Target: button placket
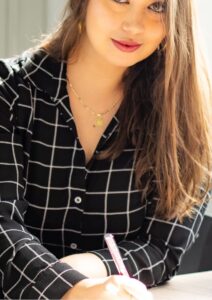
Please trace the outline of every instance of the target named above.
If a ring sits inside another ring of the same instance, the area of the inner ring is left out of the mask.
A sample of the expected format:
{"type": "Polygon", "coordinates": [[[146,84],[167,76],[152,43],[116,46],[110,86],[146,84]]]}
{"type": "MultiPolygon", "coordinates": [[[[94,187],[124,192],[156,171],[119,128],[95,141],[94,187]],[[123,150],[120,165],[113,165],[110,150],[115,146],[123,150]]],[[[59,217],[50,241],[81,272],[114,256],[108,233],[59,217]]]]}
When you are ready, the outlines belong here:
{"type": "Polygon", "coordinates": [[[75,249],[73,250],[77,249],[77,244],[75,243],[71,243],[70,245],[71,249],[75,249]]]}
{"type": "Polygon", "coordinates": [[[82,198],[78,196],[74,198],[74,202],[77,204],[81,204],[82,200],[82,198]]]}

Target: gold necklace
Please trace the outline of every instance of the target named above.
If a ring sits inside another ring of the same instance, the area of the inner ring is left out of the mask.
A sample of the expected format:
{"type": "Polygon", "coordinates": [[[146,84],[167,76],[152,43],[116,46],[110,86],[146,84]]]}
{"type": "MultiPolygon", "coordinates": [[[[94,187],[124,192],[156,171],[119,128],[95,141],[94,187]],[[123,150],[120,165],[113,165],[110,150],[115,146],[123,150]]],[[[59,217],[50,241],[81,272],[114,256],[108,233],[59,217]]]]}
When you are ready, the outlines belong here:
{"type": "Polygon", "coordinates": [[[78,94],[72,84],[68,78],[68,82],[70,87],[77,98],[83,107],[87,110],[94,116],[95,116],[95,124],[94,122],[93,127],[102,127],[104,123],[104,116],[112,110],[120,101],[120,99],[113,104],[112,107],[111,107],[105,111],[101,113],[98,113],[95,111],[85,103],[82,99],[78,94]]]}

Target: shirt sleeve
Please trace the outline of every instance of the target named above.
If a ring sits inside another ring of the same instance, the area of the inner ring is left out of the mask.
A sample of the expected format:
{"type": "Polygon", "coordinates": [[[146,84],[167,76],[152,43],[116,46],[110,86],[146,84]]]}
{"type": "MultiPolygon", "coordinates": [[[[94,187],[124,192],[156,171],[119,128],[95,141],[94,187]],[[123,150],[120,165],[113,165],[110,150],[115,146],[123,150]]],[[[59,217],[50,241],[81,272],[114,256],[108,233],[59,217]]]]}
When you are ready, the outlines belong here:
{"type": "Polygon", "coordinates": [[[32,121],[32,112],[29,93],[29,88],[20,82],[25,95],[19,95],[19,84],[15,82],[13,69],[7,64],[0,62],[0,164],[0,288],[5,299],[59,299],[69,289],[76,283],[86,277],[70,267],[66,264],[59,262],[57,258],[44,247],[41,244],[37,238],[28,232],[24,225],[24,215],[27,209],[27,202],[24,198],[26,171],[28,160],[27,149],[30,145],[30,136],[32,121]],[[26,110],[26,114],[23,118],[24,126],[16,126],[18,109],[15,108],[20,97],[30,100],[25,104],[26,110]]]}
{"type": "MultiPolygon", "coordinates": [[[[145,220],[140,230],[140,233],[135,240],[124,240],[118,243],[118,246],[124,262],[130,275],[146,284],[149,288],[160,284],[168,280],[175,275],[179,267],[183,255],[190,247],[196,239],[201,225],[210,194],[208,193],[205,200],[200,206],[195,208],[195,212],[193,218],[184,218],[184,221],[180,223],[177,219],[168,221],[155,217],[155,208],[158,200],[154,198],[148,200],[145,220]]],[[[103,261],[107,270],[108,274],[117,274],[117,270],[115,265],[107,248],[91,252],[95,254],[103,261]]]]}

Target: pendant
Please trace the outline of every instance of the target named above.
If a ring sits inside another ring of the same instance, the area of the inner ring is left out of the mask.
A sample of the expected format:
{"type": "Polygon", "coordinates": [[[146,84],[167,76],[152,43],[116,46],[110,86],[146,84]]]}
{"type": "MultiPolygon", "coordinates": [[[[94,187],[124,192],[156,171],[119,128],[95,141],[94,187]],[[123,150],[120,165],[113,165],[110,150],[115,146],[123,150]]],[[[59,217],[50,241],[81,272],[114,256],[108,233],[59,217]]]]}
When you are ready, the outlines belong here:
{"type": "Polygon", "coordinates": [[[96,119],[94,127],[102,127],[103,125],[103,118],[101,114],[97,114],[96,117],[96,119]]]}

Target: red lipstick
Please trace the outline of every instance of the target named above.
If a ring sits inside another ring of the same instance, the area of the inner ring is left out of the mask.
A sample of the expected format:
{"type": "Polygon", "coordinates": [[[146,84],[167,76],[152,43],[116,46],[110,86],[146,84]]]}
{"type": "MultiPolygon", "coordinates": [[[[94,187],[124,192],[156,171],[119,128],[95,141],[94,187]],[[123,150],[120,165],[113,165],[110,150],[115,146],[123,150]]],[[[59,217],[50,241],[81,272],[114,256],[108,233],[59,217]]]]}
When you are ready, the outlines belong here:
{"type": "Polygon", "coordinates": [[[112,39],[113,44],[120,50],[124,52],[133,52],[137,50],[137,49],[141,47],[142,44],[139,44],[135,42],[131,41],[116,40],[112,39]]]}

